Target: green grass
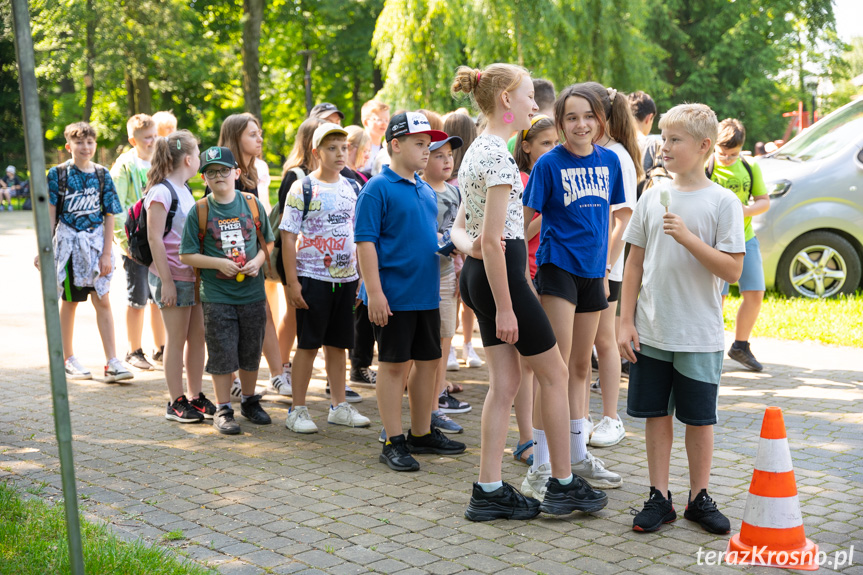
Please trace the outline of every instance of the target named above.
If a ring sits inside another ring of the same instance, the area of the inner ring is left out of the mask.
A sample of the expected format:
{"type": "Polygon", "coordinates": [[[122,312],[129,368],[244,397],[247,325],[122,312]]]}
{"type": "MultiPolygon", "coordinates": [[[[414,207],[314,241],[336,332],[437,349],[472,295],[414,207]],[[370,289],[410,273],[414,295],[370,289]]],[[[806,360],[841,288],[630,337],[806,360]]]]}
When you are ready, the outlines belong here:
{"type": "MultiPolygon", "coordinates": [[[[71,573],[67,548],[65,519],[62,505],[50,505],[39,499],[23,500],[15,488],[5,482],[0,484],[0,575],[23,575],[64,574],[71,573]]],[[[104,525],[81,521],[86,574],[91,575],[109,574],[134,575],[203,575],[211,572],[202,567],[180,562],[167,548],[147,547],[140,543],[127,543],[121,541],[104,525]]]]}
{"type": "MultiPolygon", "coordinates": [[[[828,299],[788,298],[768,291],[765,297],[759,317],[753,332],[753,336],[802,341],[813,341],[829,344],[863,348],[863,291],[851,296],[828,299]]],[[[733,331],[737,312],[742,300],[733,287],[725,304],[724,313],[725,329],[733,331]]]]}

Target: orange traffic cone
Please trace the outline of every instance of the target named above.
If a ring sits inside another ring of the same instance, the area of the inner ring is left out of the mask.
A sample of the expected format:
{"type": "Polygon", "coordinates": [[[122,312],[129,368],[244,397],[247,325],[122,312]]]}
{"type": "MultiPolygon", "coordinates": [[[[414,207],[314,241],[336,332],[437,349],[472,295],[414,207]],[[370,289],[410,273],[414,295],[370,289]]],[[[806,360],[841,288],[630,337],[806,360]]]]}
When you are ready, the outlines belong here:
{"type": "Polygon", "coordinates": [[[782,412],[779,407],[768,407],[764,416],[755,467],[748,495],[740,533],[732,537],[727,547],[725,561],[730,564],[743,564],[808,570],[818,570],[817,560],[818,546],[806,538],[797,493],[795,477],[782,412]]]}

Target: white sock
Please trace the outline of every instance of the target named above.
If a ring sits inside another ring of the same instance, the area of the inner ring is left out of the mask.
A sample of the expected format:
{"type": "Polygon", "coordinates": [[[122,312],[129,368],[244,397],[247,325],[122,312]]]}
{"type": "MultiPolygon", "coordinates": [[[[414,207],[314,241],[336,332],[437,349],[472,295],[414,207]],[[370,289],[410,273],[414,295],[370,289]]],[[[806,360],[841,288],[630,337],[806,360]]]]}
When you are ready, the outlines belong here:
{"type": "Polygon", "coordinates": [[[484,492],[489,493],[493,492],[502,487],[503,483],[500,479],[499,481],[486,483],[479,482],[477,483],[484,492]]]}
{"type": "Polygon", "coordinates": [[[546,437],[544,430],[534,429],[533,430],[533,436],[535,444],[533,452],[534,459],[531,471],[536,472],[539,468],[542,465],[550,462],[550,457],[546,437]]]}
{"type": "Polygon", "coordinates": [[[571,463],[579,463],[587,457],[587,436],[586,432],[587,418],[577,420],[571,420],[570,423],[571,438],[570,436],[571,450],[571,463]]]}
{"type": "Polygon", "coordinates": [[[231,403],[229,402],[225,403],[218,403],[217,406],[217,410],[219,410],[226,407],[229,408],[231,408],[231,403]]]}

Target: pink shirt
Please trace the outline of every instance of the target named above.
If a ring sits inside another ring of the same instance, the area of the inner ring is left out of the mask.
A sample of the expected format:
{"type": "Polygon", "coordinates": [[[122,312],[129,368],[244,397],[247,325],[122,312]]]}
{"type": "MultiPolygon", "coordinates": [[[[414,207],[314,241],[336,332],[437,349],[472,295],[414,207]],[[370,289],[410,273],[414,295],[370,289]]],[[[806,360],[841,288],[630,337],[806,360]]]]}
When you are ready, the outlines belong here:
{"type": "MultiPolygon", "coordinates": [[[[184,226],[188,212],[195,208],[195,199],[185,185],[180,185],[172,181],[172,185],[177,194],[178,202],[177,210],[173,219],[171,229],[163,239],[172,279],[176,281],[194,282],[196,278],[193,267],[181,263],[179,257],[179,249],[184,226]]],[[[166,212],[170,211],[172,196],[168,188],[163,184],[158,184],[148,191],[144,200],[144,206],[149,211],[151,205],[154,201],[163,205],[166,212]]],[[[159,278],[159,273],[154,262],[148,269],[159,278]]]]}

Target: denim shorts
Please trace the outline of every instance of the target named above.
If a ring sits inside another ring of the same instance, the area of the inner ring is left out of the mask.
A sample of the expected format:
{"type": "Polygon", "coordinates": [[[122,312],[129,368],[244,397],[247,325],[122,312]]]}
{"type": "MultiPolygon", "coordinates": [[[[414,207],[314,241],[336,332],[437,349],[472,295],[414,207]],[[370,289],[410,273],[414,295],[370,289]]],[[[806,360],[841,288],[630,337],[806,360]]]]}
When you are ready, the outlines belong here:
{"type": "Polygon", "coordinates": [[[208,302],[203,303],[205,338],[208,356],[206,371],[212,375],[224,375],[241,369],[245,371],[256,372],[260,365],[266,321],[266,299],[254,303],[238,305],[208,302]]]}
{"type": "MultiPolygon", "coordinates": [[[[756,236],[745,242],[745,253],[743,261],[743,268],[741,276],[737,283],[740,292],[749,291],[765,291],[765,280],[760,245],[756,236]]],[[[728,295],[729,291],[729,284],[726,282],[722,291],[723,296],[728,295]]]]}
{"type": "Polygon", "coordinates": [[[149,270],[147,266],[144,266],[125,256],[122,256],[123,266],[126,274],[127,296],[128,306],[137,309],[144,308],[148,302],[155,303],[150,291],[149,280],[149,270]]]}
{"type": "MultiPolygon", "coordinates": [[[[177,294],[177,299],[174,307],[189,307],[196,305],[195,290],[195,282],[183,281],[175,281],[174,282],[177,294]]],[[[149,279],[149,288],[157,305],[161,310],[165,307],[161,302],[161,296],[162,280],[157,276],[149,271],[148,281],[149,279]]]]}

